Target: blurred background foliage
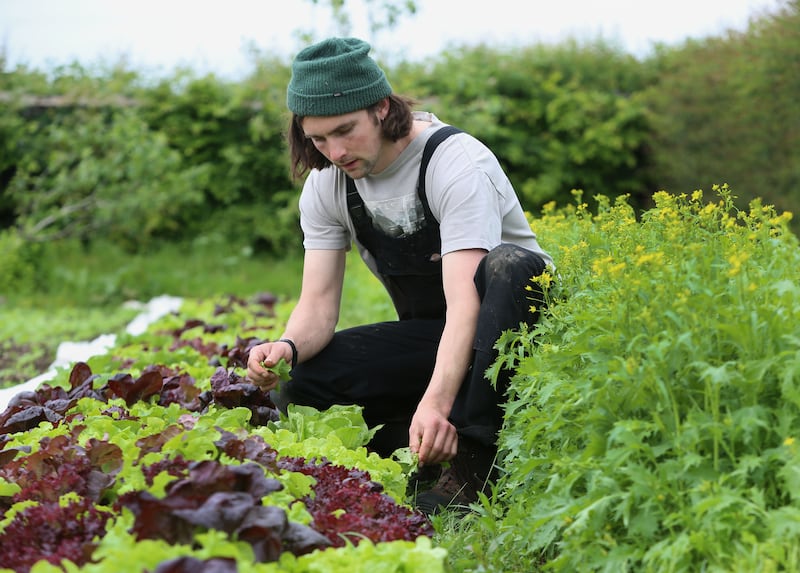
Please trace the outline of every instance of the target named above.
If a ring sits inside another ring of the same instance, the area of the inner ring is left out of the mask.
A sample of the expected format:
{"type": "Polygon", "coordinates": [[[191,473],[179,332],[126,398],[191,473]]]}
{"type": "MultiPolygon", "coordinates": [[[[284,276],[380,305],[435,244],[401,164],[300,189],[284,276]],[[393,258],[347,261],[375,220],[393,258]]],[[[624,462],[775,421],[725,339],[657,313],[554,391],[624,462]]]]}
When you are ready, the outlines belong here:
{"type": "MultiPolygon", "coordinates": [[[[97,70],[76,64],[44,72],[23,67],[9,68],[0,57],[0,295],[53,289],[55,281],[42,253],[115,247],[118,259],[148,254],[170,243],[197,254],[210,244],[246,258],[299,256],[301,245],[296,203],[301,183],[290,179],[284,134],[288,120],[284,92],[290,74],[289,63],[260,54],[250,75],[237,83],[178,69],[172,77],[154,80],[122,65],[97,70]]],[[[659,49],[642,60],[601,41],[500,49],[485,46],[454,48],[422,62],[399,62],[385,66],[396,92],[417,98],[420,107],[468,131],[489,145],[504,165],[528,210],[536,214],[546,203],[568,204],[575,188],[588,195],[627,196],[638,211],[648,207],[654,191],[687,192],[728,182],[742,206],[757,196],[783,210],[797,212],[800,201],[800,105],[800,0],[788,0],[778,12],[753,18],[747,30],[659,49]]]]}

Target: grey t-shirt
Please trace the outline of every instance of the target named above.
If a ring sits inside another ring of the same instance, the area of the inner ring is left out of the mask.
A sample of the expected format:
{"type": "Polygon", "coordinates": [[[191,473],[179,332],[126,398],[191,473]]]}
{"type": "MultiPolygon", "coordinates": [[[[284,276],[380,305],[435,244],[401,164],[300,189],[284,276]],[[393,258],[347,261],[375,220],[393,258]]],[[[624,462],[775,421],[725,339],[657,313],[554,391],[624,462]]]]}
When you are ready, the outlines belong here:
{"type": "MultiPolygon", "coordinates": [[[[552,264],[552,258],[539,245],[511,184],[496,158],[486,146],[469,134],[458,133],[448,138],[438,146],[429,163],[426,175],[426,191],[430,208],[440,227],[442,256],[453,251],[476,248],[490,250],[503,242],[517,244],[539,254],[547,263],[552,264]]],[[[392,164],[380,173],[355,180],[355,184],[375,224],[393,237],[411,233],[418,228],[424,214],[416,189],[423,148],[432,133],[445,125],[434,114],[415,111],[415,119],[431,122],[431,126],[410,142],[392,164]]],[[[347,209],[345,173],[332,166],[325,169],[311,171],[305,182],[299,202],[305,249],[349,249],[354,242],[369,268],[375,273],[374,261],[359,243],[347,209]]]]}

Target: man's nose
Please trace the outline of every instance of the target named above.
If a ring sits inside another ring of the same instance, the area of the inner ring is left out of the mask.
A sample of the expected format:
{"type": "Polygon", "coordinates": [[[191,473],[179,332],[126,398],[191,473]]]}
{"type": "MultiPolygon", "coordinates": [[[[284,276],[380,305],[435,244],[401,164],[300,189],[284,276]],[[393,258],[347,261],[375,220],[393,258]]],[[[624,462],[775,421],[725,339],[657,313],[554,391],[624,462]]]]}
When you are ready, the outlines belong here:
{"type": "Polygon", "coordinates": [[[333,162],[339,162],[342,158],[346,157],[347,153],[345,146],[340,141],[334,140],[329,140],[328,145],[329,159],[333,162]]]}

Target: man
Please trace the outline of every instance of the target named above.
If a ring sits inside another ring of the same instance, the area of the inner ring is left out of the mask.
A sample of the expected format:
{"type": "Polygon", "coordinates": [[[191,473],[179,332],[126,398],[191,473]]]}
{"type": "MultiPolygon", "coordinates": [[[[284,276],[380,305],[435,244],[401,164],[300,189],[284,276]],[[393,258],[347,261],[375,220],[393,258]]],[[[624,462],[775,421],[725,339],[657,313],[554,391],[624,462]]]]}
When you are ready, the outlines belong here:
{"type": "Polygon", "coordinates": [[[417,495],[416,506],[429,514],[449,505],[473,502],[492,476],[497,433],[502,423],[501,403],[510,373],[502,373],[496,391],[484,375],[497,356],[492,347],[502,331],[535,321],[541,295],[534,301],[525,287],[553,261],[539,246],[513,188],[493,154],[475,138],[446,126],[432,114],[412,111],[412,100],[394,94],[383,70],[369,56],[370,45],[356,38],[331,38],[300,51],[293,63],[286,104],[293,115],[288,133],[293,173],[297,178],[308,172],[299,202],[305,254],[300,296],[280,339],[251,349],[247,377],[268,392],[276,387],[277,377],[259,364],[275,365],[281,358],[292,364],[292,379],[272,395],[281,410],[292,402],[324,409],[334,404],[360,404],[368,425],[383,425],[370,446],[384,456],[405,445],[418,455],[421,468],[452,461],[431,490],[417,495]],[[354,242],[366,264],[388,289],[400,320],[336,331],[347,251],[354,242]],[[446,135],[441,142],[423,156],[427,143],[446,135]]]}

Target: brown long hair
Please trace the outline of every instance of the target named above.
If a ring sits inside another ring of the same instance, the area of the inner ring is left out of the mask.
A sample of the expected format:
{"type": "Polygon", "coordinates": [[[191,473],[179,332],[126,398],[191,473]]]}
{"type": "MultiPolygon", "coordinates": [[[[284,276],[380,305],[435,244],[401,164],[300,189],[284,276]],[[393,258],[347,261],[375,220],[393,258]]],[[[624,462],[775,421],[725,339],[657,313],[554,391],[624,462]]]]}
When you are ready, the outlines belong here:
{"type": "MultiPolygon", "coordinates": [[[[291,162],[291,174],[296,179],[300,179],[304,174],[312,169],[322,169],[331,165],[330,161],[321,153],[317,149],[312,141],[306,137],[302,127],[302,121],[303,117],[293,114],[289,124],[288,139],[291,162]]],[[[388,96],[389,102],[389,110],[383,122],[379,122],[377,115],[378,102],[367,108],[368,113],[376,124],[381,123],[382,127],[382,136],[386,139],[394,142],[406,136],[410,133],[413,123],[413,106],[416,102],[409,97],[392,94],[388,96]]]]}

